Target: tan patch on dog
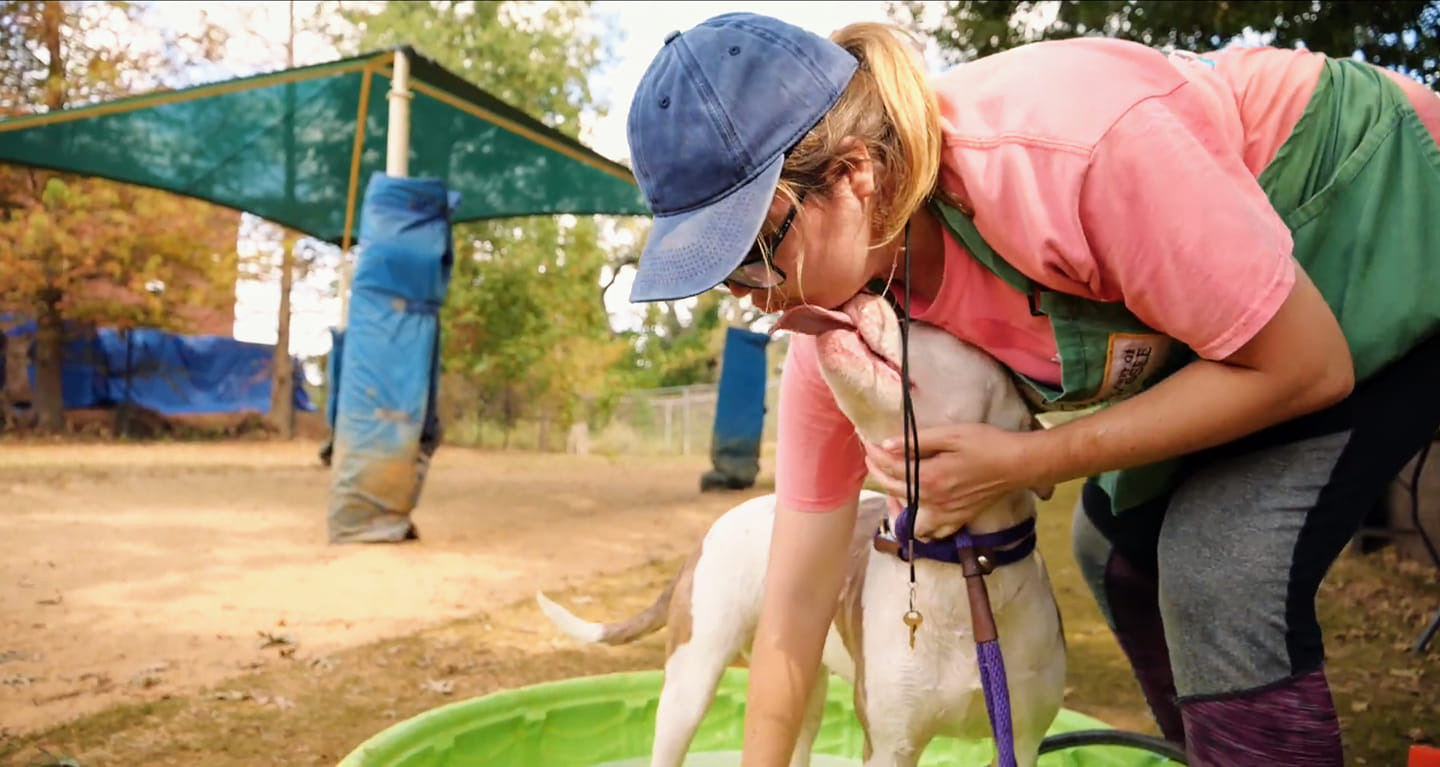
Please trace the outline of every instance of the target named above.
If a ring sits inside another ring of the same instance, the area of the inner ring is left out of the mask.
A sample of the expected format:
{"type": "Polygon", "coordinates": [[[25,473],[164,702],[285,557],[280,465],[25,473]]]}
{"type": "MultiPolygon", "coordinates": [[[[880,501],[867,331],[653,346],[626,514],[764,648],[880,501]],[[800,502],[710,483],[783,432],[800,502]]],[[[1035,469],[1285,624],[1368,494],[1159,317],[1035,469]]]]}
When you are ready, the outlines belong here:
{"type": "Polygon", "coordinates": [[[884,498],[862,502],[857,513],[856,523],[848,550],[847,576],[839,595],[835,621],[837,630],[855,666],[854,703],[855,712],[865,736],[862,753],[862,760],[868,761],[872,753],[865,710],[865,682],[863,644],[863,596],[865,576],[874,536],[886,514],[887,502],[884,498]]]}
{"type": "Polygon", "coordinates": [[[673,584],[669,607],[669,635],[667,641],[666,655],[667,661],[678,647],[687,643],[691,638],[693,630],[693,607],[694,573],[702,551],[702,547],[696,547],[684,564],[673,584]]]}

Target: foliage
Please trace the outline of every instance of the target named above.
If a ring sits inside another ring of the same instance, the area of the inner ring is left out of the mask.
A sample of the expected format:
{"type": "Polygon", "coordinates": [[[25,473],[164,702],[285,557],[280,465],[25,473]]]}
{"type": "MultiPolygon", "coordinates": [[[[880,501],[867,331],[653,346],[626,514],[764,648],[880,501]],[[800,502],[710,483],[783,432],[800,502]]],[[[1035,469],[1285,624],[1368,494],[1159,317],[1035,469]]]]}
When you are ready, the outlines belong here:
{"type": "Polygon", "coordinates": [[[891,4],[892,17],[914,30],[931,36],[949,61],[964,61],[1034,41],[1089,35],[1101,35],[1196,51],[1221,47],[1249,32],[1279,47],[1301,46],[1337,57],[1361,56],[1366,60],[1413,76],[1440,90],[1440,3],[1433,0],[1399,0],[1381,3],[1342,2],[1307,0],[1248,0],[1244,2],[1175,2],[1171,0],[1087,0],[979,2],[975,0],[953,0],[943,3],[918,3],[909,0],[891,4]]]}
{"type": "Polygon", "coordinates": [[[0,303],[24,311],[45,288],[59,293],[58,306],[66,320],[126,327],[150,326],[182,330],[188,319],[185,308],[232,305],[235,268],[235,213],[217,216],[214,206],[174,195],[108,182],[10,170],[0,174],[0,183],[22,187],[43,183],[43,187],[29,188],[0,223],[0,270],[7,276],[0,288],[0,303]]]}
{"type": "Polygon", "coordinates": [[[642,332],[633,334],[634,344],[626,353],[619,369],[638,388],[681,386],[697,383],[712,383],[717,380],[718,360],[723,342],[724,325],[721,320],[722,303],[719,291],[712,291],[698,297],[690,313],[689,327],[683,323],[674,304],[657,303],[648,306],[642,332]]]}
{"type": "MultiPolygon", "coordinates": [[[[103,325],[176,327],[198,318],[195,310],[229,311],[233,303],[237,213],[161,192],[99,180],[11,167],[0,167],[0,273],[7,275],[0,289],[0,311],[37,320],[34,402],[42,427],[55,431],[64,425],[60,388],[64,321],[71,320],[103,325]]],[[[158,86],[166,76],[217,53],[225,39],[225,31],[208,24],[194,34],[168,34],[146,25],[143,5],[123,2],[0,2],[0,115],[49,111],[158,86]]]]}
{"type": "Polygon", "coordinates": [[[216,60],[229,37],[227,30],[215,24],[205,24],[193,30],[170,30],[151,23],[148,4],[113,0],[97,2],[56,2],[52,0],[0,0],[0,116],[33,113],[46,106],[73,105],[105,100],[162,87],[167,77],[194,63],[216,60]],[[50,72],[50,44],[58,46],[59,73],[50,72]]]}
{"type": "MultiPolygon", "coordinates": [[[[563,424],[586,415],[575,411],[580,400],[603,401],[612,392],[652,381],[642,357],[653,364],[657,348],[677,349],[680,357],[696,356],[710,327],[699,322],[693,329],[666,322],[667,337],[657,346],[648,331],[643,338],[612,332],[605,306],[603,277],[612,277],[625,261],[633,264],[632,242],[639,223],[598,217],[558,216],[477,222],[456,227],[456,261],[443,314],[443,363],[448,373],[465,375],[480,399],[479,410],[510,428],[522,417],[552,418],[563,424]]],[[[360,6],[336,2],[320,13],[339,21],[330,25],[332,38],[345,54],[415,42],[419,51],[485,90],[568,135],[579,137],[582,116],[604,114],[588,82],[590,75],[606,56],[599,25],[586,3],[393,2],[360,6]]],[[[661,365],[694,371],[698,364],[688,361],[661,365]]]]}

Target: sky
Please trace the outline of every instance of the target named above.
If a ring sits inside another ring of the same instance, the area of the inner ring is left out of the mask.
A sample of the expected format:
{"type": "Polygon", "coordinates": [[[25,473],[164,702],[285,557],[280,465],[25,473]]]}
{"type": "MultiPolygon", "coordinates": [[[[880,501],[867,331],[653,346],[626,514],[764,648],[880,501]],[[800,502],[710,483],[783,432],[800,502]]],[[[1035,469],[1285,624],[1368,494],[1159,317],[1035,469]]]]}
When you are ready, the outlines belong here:
{"type": "Polygon", "coordinates": [[[615,49],[620,61],[597,75],[597,94],[610,102],[610,113],[595,125],[586,143],[609,157],[621,158],[628,154],[625,143],[625,118],[633,92],[651,59],[663,45],[665,36],[671,31],[688,29],[712,16],[733,11],[764,13],[824,35],[845,24],[857,21],[888,21],[882,2],[608,2],[602,0],[593,4],[594,14],[611,20],[624,36],[615,49]]]}
{"type": "MultiPolygon", "coordinates": [[[[712,16],[729,11],[749,11],[769,14],[822,35],[853,21],[888,21],[883,1],[853,0],[842,2],[626,2],[602,0],[593,4],[593,14],[616,34],[609,41],[615,58],[592,77],[592,89],[609,111],[603,118],[588,121],[582,130],[582,140],[601,154],[617,160],[626,158],[625,121],[632,92],[669,31],[687,29],[712,16]]],[[[173,29],[197,28],[203,15],[233,31],[224,62],[234,76],[284,67],[284,42],[288,31],[287,2],[272,0],[268,2],[164,2],[153,7],[158,24],[173,29]]],[[[303,356],[321,355],[330,348],[328,328],[339,321],[339,299],[327,295],[325,284],[334,276],[326,273],[309,284],[297,284],[292,300],[291,352],[303,356]]],[[[264,343],[275,343],[279,290],[274,282],[243,281],[237,285],[235,337],[240,340],[264,343]]],[[[629,270],[623,271],[606,298],[615,328],[636,327],[643,311],[628,305],[629,270]]],[[[322,40],[302,35],[296,41],[296,65],[303,65],[336,58],[339,54],[322,40]]],[[[295,4],[297,19],[314,12],[317,3],[298,0],[295,4]]],[[[413,46],[424,53],[425,40],[412,41],[413,46]]],[[[222,73],[204,72],[201,77],[216,79],[222,73]]]]}

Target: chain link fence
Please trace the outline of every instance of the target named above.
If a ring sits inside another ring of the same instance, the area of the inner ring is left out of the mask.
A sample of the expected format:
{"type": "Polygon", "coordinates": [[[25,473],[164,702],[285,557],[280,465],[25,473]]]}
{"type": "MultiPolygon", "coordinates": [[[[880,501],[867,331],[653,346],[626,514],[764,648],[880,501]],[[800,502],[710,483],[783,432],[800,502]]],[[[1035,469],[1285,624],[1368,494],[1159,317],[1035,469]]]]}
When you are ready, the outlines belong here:
{"type": "MultiPolygon", "coordinates": [[[[479,397],[461,381],[448,377],[441,388],[441,417],[445,424],[445,442],[489,448],[610,455],[708,455],[716,414],[718,384],[704,384],[632,391],[619,396],[605,413],[594,413],[590,401],[576,402],[572,411],[577,417],[575,424],[541,413],[528,412],[515,419],[507,431],[494,412],[482,412],[474,406],[479,397]]],[[[767,382],[763,443],[774,442],[779,380],[773,377],[767,382]]]]}
{"type": "MultiPolygon", "coordinates": [[[[718,385],[707,384],[634,391],[621,396],[598,430],[587,435],[589,452],[608,454],[654,455],[708,455],[715,421],[718,385]]],[[[766,412],[762,442],[773,442],[775,431],[775,409],[778,396],[778,380],[767,381],[766,412]]],[[[573,445],[569,445],[571,452],[581,452],[573,445]]]]}

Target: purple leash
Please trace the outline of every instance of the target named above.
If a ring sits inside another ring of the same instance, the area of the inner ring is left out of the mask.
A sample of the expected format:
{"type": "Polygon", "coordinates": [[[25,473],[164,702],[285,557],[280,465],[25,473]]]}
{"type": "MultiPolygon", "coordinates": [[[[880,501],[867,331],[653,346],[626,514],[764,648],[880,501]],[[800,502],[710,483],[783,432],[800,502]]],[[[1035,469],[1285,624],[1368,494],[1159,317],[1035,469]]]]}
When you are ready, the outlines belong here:
{"type": "Polygon", "coordinates": [[[968,532],[963,528],[954,538],[965,568],[973,621],[976,625],[976,640],[977,658],[986,705],[999,757],[998,767],[1016,767],[1008,686],[1004,663],[983,577],[991,570],[984,557],[976,556],[968,532]],[[988,630],[982,637],[980,612],[988,630]],[[972,563],[976,573],[971,574],[972,563]]]}
{"type": "MultiPolygon", "coordinates": [[[[987,711],[999,757],[997,767],[1016,767],[1012,721],[1007,680],[1003,658],[983,576],[991,572],[996,565],[1019,560],[1034,550],[1033,520],[1001,533],[973,538],[964,528],[953,536],[953,555],[964,570],[976,642],[977,660],[987,711]],[[1008,542],[1015,540],[1018,535],[1024,545],[996,554],[978,552],[979,547],[990,545],[987,541],[1008,542]]],[[[915,540],[913,534],[915,506],[908,506],[896,520],[896,538],[910,565],[912,603],[906,621],[914,630],[920,622],[913,605],[915,540]],[[917,617],[912,624],[911,614],[917,617]]]]}
{"type": "MultiPolygon", "coordinates": [[[[977,543],[963,527],[954,537],[955,553],[964,571],[977,648],[977,658],[987,710],[999,758],[998,767],[1016,767],[1012,721],[1006,675],[996,627],[983,577],[996,566],[994,554],[977,552],[977,543]]],[[[903,406],[907,503],[897,522],[897,539],[910,567],[909,576],[910,608],[903,620],[910,627],[912,648],[915,631],[924,620],[914,605],[916,592],[914,523],[919,501],[919,458],[913,447],[918,444],[918,426],[913,410],[908,369],[908,328],[910,320],[910,230],[907,222],[904,246],[905,296],[902,321],[898,323],[901,335],[901,383],[903,406]]],[[[1028,542],[1033,546],[1033,528],[1028,542]]]]}

